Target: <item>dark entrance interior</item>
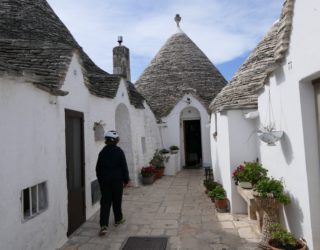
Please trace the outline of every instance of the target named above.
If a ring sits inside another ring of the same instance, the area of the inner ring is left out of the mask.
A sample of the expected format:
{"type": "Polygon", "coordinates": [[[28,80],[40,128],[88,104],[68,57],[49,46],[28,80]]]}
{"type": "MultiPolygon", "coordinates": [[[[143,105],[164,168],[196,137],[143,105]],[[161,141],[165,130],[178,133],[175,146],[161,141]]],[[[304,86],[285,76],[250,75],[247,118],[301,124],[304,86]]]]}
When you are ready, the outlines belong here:
{"type": "Polygon", "coordinates": [[[65,110],[66,138],[67,183],[68,191],[68,230],[67,234],[68,236],[76,230],[85,220],[85,191],[84,168],[84,148],[83,117],[83,113],[73,111],[69,110],[65,110]]]}
{"type": "Polygon", "coordinates": [[[188,121],[184,121],[184,134],[185,150],[185,154],[186,166],[193,166],[201,163],[202,157],[201,136],[201,131],[200,120],[192,120],[188,121]]]}

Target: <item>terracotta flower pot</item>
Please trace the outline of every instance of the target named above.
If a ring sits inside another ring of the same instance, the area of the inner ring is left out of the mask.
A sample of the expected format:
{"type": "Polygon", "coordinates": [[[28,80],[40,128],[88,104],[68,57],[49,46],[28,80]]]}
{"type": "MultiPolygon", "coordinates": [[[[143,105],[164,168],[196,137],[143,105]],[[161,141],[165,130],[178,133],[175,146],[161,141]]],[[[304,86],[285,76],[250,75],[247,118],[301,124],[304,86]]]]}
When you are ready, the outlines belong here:
{"type": "Polygon", "coordinates": [[[226,199],[221,200],[215,199],[215,205],[217,209],[222,210],[227,209],[228,205],[228,200],[226,199]]]}
{"type": "MultiPolygon", "coordinates": [[[[298,239],[296,248],[292,248],[292,250],[306,250],[307,248],[306,244],[304,244],[306,243],[300,240],[299,241],[298,239]]],[[[270,239],[268,242],[268,247],[273,250],[284,250],[283,248],[279,248],[273,246],[276,245],[276,240],[274,239],[270,239]]]]}
{"type": "Polygon", "coordinates": [[[164,174],[164,168],[156,168],[155,177],[155,179],[157,179],[161,178],[164,174]]]}

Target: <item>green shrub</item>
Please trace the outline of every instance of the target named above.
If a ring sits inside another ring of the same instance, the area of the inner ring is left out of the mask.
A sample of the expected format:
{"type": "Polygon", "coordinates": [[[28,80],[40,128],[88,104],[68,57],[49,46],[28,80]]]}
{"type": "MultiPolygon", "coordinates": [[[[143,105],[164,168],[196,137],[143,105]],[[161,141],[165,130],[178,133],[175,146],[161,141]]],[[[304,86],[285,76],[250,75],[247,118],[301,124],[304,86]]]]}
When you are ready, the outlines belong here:
{"type": "Polygon", "coordinates": [[[170,156],[165,156],[160,152],[161,151],[157,149],[155,152],[153,157],[149,163],[159,169],[159,168],[163,168],[165,167],[164,163],[168,161],[169,157],[170,156]]]}
{"type": "Polygon", "coordinates": [[[214,189],[218,186],[221,186],[221,184],[210,179],[208,180],[204,180],[204,185],[208,191],[212,191],[214,189]]]}
{"type": "Polygon", "coordinates": [[[258,182],[255,188],[255,190],[260,196],[265,197],[272,197],[276,199],[281,203],[285,204],[285,205],[290,203],[291,201],[290,196],[285,193],[283,182],[282,180],[277,180],[273,178],[270,178],[266,177],[258,182]]]}
{"type": "Polygon", "coordinates": [[[281,227],[281,225],[277,223],[276,223],[269,225],[268,229],[271,235],[272,243],[273,246],[278,248],[288,250],[293,249],[297,249],[296,247],[298,242],[294,235],[281,227]]]}
{"type": "Polygon", "coordinates": [[[268,170],[262,167],[262,165],[258,162],[245,162],[243,168],[241,168],[242,165],[239,166],[233,174],[233,178],[240,182],[249,182],[254,186],[260,180],[266,177],[267,175],[268,170]]]}
{"type": "Polygon", "coordinates": [[[210,196],[211,195],[210,197],[214,197],[215,199],[220,200],[224,200],[226,197],[226,193],[225,189],[221,186],[220,185],[216,187],[210,192],[210,196]]]}
{"type": "Polygon", "coordinates": [[[172,145],[171,147],[170,145],[170,150],[179,150],[179,147],[178,147],[174,145],[172,145]]]}

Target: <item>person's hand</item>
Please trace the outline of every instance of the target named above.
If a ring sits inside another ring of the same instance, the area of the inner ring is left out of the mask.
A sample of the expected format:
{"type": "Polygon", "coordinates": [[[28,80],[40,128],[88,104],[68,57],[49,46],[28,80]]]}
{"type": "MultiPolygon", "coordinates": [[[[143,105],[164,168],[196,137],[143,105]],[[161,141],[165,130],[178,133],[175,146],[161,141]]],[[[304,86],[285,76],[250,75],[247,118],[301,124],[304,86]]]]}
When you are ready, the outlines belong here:
{"type": "Polygon", "coordinates": [[[123,187],[125,188],[130,187],[130,183],[131,185],[130,181],[127,183],[123,183],[123,187]]]}

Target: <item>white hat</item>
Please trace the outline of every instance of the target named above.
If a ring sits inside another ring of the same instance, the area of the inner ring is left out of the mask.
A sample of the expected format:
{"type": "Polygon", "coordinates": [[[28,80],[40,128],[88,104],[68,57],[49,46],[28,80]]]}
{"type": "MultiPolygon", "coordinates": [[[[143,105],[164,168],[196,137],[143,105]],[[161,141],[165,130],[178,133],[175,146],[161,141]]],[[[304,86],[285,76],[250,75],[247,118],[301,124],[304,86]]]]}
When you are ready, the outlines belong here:
{"type": "Polygon", "coordinates": [[[107,131],[104,136],[106,138],[114,138],[115,139],[119,137],[118,133],[116,132],[118,131],[112,130],[108,131],[107,131]]]}

